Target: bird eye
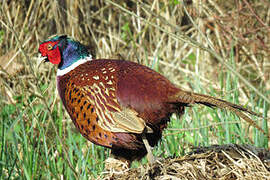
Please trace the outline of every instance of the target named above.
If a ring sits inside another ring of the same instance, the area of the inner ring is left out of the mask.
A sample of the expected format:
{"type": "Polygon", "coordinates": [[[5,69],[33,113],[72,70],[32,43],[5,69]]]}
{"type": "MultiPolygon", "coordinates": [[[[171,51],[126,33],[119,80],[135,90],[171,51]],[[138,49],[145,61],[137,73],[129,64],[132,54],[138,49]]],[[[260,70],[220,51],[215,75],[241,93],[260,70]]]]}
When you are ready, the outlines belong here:
{"type": "Polygon", "coordinates": [[[48,50],[52,50],[53,48],[54,47],[50,44],[48,44],[47,47],[48,50]]]}

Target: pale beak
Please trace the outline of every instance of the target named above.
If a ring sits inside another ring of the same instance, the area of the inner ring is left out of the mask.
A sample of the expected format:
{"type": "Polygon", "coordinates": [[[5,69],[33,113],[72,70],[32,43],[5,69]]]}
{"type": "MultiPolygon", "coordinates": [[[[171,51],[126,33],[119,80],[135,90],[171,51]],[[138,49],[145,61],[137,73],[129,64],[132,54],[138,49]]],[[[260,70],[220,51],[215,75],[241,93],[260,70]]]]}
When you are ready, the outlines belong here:
{"type": "Polygon", "coordinates": [[[39,53],[37,58],[36,56],[35,58],[37,62],[37,67],[39,67],[42,62],[46,62],[47,58],[47,57],[42,56],[41,53],[39,53]]]}

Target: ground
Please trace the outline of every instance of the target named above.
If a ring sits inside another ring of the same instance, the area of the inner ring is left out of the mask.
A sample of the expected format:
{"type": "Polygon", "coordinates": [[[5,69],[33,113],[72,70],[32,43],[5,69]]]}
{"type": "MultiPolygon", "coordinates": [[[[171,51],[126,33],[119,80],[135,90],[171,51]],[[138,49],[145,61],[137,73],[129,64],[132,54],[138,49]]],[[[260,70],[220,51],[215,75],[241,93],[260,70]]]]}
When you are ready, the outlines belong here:
{"type": "Polygon", "coordinates": [[[131,169],[125,168],[121,170],[109,169],[103,172],[103,178],[108,179],[132,179],[136,180],[161,179],[187,179],[185,180],[194,179],[244,179],[270,179],[270,151],[252,146],[248,145],[240,145],[231,144],[227,145],[215,145],[207,147],[198,147],[188,154],[181,157],[159,158],[151,167],[146,165],[131,169]]]}
{"type": "Polygon", "coordinates": [[[145,65],[166,76],[171,82],[185,90],[214,96],[243,106],[262,114],[264,118],[250,117],[269,134],[270,100],[270,0],[229,0],[225,1],[215,0],[187,0],[183,1],[173,0],[139,1],[131,0],[76,0],[38,1],[32,0],[10,1],[0,1],[0,179],[68,179],[125,178],[149,179],[153,176],[157,179],[169,179],[174,177],[200,179],[201,177],[222,179],[269,178],[269,163],[267,153],[269,149],[269,138],[254,127],[240,119],[232,113],[220,110],[198,106],[189,107],[181,119],[174,115],[160,142],[153,152],[159,160],[154,167],[147,168],[147,159],[133,163],[131,169],[118,173],[111,173],[110,168],[105,167],[105,160],[111,155],[109,150],[86,141],[77,131],[62,105],[56,90],[55,76],[57,67],[47,63],[38,65],[37,59],[39,43],[55,34],[65,34],[85,44],[95,58],[113,58],[129,60],[145,65]],[[216,143],[222,147],[213,146],[209,149],[201,149],[192,154],[192,148],[200,146],[208,147],[216,143]],[[256,147],[264,148],[259,154],[256,147]],[[225,144],[239,144],[231,146],[221,146],[225,144]],[[240,146],[247,143],[250,148],[240,146]]]}

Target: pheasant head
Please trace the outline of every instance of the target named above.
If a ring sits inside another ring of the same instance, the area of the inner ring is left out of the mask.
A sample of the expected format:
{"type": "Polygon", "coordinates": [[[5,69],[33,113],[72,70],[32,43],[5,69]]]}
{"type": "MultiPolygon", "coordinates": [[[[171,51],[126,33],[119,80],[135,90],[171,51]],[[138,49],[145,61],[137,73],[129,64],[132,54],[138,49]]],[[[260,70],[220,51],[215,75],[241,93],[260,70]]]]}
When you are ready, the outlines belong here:
{"type": "Polygon", "coordinates": [[[84,62],[89,60],[92,59],[90,54],[84,45],[67,37],[66,35],[61,35],[63,36],[55,36],[52,38],[45,41],[40,44],[39,51],[44,60],[53,63],[58,65],[58,74],[56,75],[63,75],[63,74],[68,72],[84,62]]]}

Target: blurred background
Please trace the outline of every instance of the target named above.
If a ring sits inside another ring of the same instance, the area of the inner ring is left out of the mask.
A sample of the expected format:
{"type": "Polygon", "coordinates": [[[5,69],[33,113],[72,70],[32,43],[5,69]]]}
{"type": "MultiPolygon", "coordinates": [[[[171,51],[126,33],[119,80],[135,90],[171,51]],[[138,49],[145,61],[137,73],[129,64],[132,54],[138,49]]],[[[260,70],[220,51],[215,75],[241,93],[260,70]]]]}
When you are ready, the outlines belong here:
{"type": "MultiPolygon", "coordinates": [[[[89,1],[83,0],[60,0],[50,1],[22,0],[16,1],[0,0],[0,82],[1,86],[0,99],[0,145],[0,178],[22,179],[85,179],[101,177],[100,173],[104,170],[104,161],[109,155],[109,150],[94,145],[84,139],[77,131],[63,108],[56,90],[55,77],[57,68],[48,63],[37,66],[36,60],[39,43],[51,36],[57,34],[66,34],[86,45],[95,58],[113,58],[134,61],[148,66],[164,75],[175,84],[183,89],[218,97],[234,103],[240,104],[264,115],[269,117],[270,69],[270,2],[266,0],[257,1],[239,0],[220,1],[216,0],[188,0],[184,1],[172,0],[139,1],[131,0],[124,1],[96,0],[89,1]]],[[[186,109],[186,114],[180,119],[174,116],[160,144],[154,151],[155,155],[160,157],[179,156],[189,152],[192,147],[231,143],[244,144],[250,144],[260,147],[269,148],[268,139],[259,131],[234,115],[220,110],[197,106],[186,109]]],[[[268,131],[267,119],[252,117],[267,133],[268,131]]],[[[134,168],[147,161],[143,158],[142,162],[133,163],[134,168]]]]}

